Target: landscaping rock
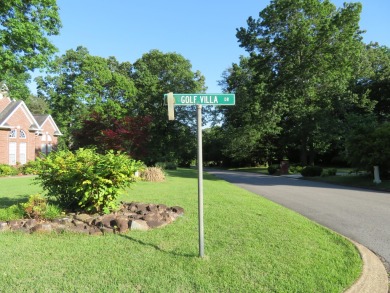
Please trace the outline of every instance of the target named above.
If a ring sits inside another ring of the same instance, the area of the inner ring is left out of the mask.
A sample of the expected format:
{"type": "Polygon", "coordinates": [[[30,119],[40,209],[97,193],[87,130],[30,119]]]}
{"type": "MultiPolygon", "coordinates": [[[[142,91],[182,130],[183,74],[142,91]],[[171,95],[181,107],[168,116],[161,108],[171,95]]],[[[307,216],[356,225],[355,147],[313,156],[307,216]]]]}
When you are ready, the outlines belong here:
{"type": "Polygon", "coordinates": [[[6,231],[10,230],[10,228],[7,222],[0,222],[0,231],[6,231]]]}
{"type": "Polygon", "coordinates": [[[31,219],[27,220],[24,224],[24,227],[30,229],[36,225],[37,225],[37,220],[33,219],[31,219]]]}
{"type": "Polygon", "coordinates": [[[144,231],[149,230],[149,227],[146,221],[142,220],[131,220],[129,226],[130,230],[139,230],[144,231]]]}
{"type": "Polygon", "coordinates": [[[51,221],[47,220],[27,219],[13,220],[6,222],[0,222],[0,231],[20,231],[30,233],[46,233],[55,232],[60,233],[66,231],[78,233],[82,233],[92,235],[99,235],[117,233],[125,233],[129,230],[139,230],[144,231],[155,228],[163,227],[171,223],[184,214],[184,209],[176,206],[171,208],[161,204],[151,204],[131,202],[132,203],[122,203],[118,211],[114,213],[103,215],[96,214],[92,215],[81,213],[70,213],[63,217],[51,221]]]}
{"type": "Polygon", "coordinates": [[[52,232],[52,227],[50,223],[41,223],[36,225],[30,229],[32,233],[33,232],[46,233],[52,232]]]}

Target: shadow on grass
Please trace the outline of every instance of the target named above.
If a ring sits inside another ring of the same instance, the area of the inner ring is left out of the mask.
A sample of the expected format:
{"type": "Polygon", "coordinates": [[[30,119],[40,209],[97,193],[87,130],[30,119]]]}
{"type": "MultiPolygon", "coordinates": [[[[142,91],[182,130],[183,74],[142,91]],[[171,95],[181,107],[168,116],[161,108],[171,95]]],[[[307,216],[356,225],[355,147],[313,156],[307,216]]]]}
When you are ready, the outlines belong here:
{"type": "Polygon", "coordinates": [[[173,255],[174,256],[178,256],[182,257],[193,258],[198,256],[197,254],[185,253],[178,253],[171,251],[167,251],[163,250],[157,245],[151,243],[147,243],[138,239],[136,239],[128,235],[120,234],[118,234],[119,236],[127,239],[132,241],[136,243],[144,246],[148,246],[153,248],[164,253],[173,255]]]}
{"type": "Polygon", "coordinates": [[[23,194],[21,195],[17,195],[11,198],[9,197],[0,197],[0,208],[7,208],[11,206],[16,204],[25,202],[28,200],[29,196],[28,194],[23,194]]]}

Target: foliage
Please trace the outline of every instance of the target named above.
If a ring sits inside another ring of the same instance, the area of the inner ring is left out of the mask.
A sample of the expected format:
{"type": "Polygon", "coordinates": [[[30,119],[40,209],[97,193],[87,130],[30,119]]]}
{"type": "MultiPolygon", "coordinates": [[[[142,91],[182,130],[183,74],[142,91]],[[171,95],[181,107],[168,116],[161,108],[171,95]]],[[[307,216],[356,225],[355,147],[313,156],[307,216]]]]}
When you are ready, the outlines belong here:
{"type": "Polygon", "coordinates": [[[64,135],[68,147],[72,146],[72,131],[79,129],[81,121],[87,117],[89,113],[96,112],[100,114],[103,118],[112,117],[119,118],[131,113],[135,110],[134,106],[137,102],[135,98],[136,91],[133,80],[130,78],[131,66],[129,62],[119,63],[115,57],[104,58],[90,55],[87,49],[81,46],[74,50],[69,50],[63,55],[55,58],[48,75],[36,79],[38,86],[38,97],[43,97],[48,103],[53,114],[53,117],[64,135]]]}
{"type": "Polygon", "coordinates": [[[30,77],[27,72],[36,68],[42,68],[48,63],[49,59],[56,50],[55,46],[50,42],[49,37],[58,34],[61,26],[56,0],[8,0],[2,2],[0,8],[0,81],[6,81],[14,98],[22,99],[26,97],[28,93],[28,89],[26,83],[30,77]]]}
{"type": "Polygon", "coordinates": [[[105,155],[98,154],[94,149],[80,149],[75,152],[65,151],[52,152],[45,158],[39,159],[41,166],[37,179],[41,186],[48,192],[48,196],[56,198],[57,202],[61,208],[74,210],[81,209],[90,212],[108,212],[112,210],[116,207],[116,200],[121,189],[128,186],[135,181],[134,174],[142,163],[131,159],[126,155],[122,153],[112,151],[108,151],[105,155]]]}
{"type": "Polygon", "coordinates": [[[5,221],[21,219],[26,218],[31,218],[39,220],[42,219],[53,219],[61,215],[61,209],[57,206],[53,204],[48,204],[47,199],[40,194],[33,194],[35,195],[30,195],[28,201],[24,203],[15,204],[3,209],[0,209],[0,221],[5,221]]]}
{"type": "Polygon", "coordinates": [[[25,102],[28,108],[31,112],[32,114],[37,115],[47,114],[51,113],[51,111],[47,102],[42,96],[39,96],[29,95],[25,102]]]}
{"type": "Polygon", "coordinates": [[[303,168],[303,166],[299,165],[291,165],[289,168],[289,172],[294,174],[298,173],[302,173],[301,172],[303,168]]]}
{"type": "Polygon", "coordinates": [[[301,175],[305,177],[312,177],[321,176],[323,169],[322,167],[316,166],[307,166],[303,168],[301,172],[301,175]]]}
{"type": "Polygon", "coordinates": [[[226,73],[224,77],[225,90],[235,92],[237,97],[237,105],[231,109],[224,109],[225,119],[224,124],[230,136],[232,128],[237,130],[230,145],[226,148],[225,155],[236,156],[236,160],[242,161],[247,154],[267,157],[272,160],[276,152],[279,159],[292,150],[298,150],[300,154],[300,161],[305,164],[314,162],[315,155],[328,151],[333,143],[340,140],[343,118],[350,109],[372,109],[373,104],[367,99],[366,91],[356,94],[351,94],[351,84],[360,78],[364,71],[363,62],[365,51],[359,27],[361,3],[351,3],[338,10],[330,1],[306,0],[294,1],[288,0],[275,0],[259,13],[259,19],[249,18],[247,22],[248,27],[238,29],[236,35],[241,46],[249,53],[249,57],[241,58],[240,64],[234,64],[226,73]],[[243,150],[241,155],[239,149],[243,150]]]}
{"type": "Polygon", "coordinates": [[[155,165],[155,167],[157,167],[163,170],[176,170],[177,168],[177,164],[174,162],[157,162],[155,165]]]}
{"type": "Polygon", "coordinates": [[[151,182],[160,182],[165,181],[165,175],[163,169],[159,167],[148,167],[143,170],[142,170],[140,175],[143,180],[151,182]]]}
{"type": "Polygon", "coordinates": [[[375,117],[371,115],[367,115],[363,116],[351,115],[348,120],[348,125],[346,130],[345,153],[350,164],[354,167],[367,170],[368,171],[372,171],[374,166],[379,166],[382,176],[388,176],[388,172],[390,169],[390,122],[381,123],[377,122],[375,117]]]}
{"type": "Polygon", "coordinates": [[[34,175],[38,174],[40,167],[41,167],[40,162],[35,160],[36,161],[29,161],[25,164],[20,167],[22,173],[26,175],[34,175]]]}
{"type": "Polygon", "coordinates": [[[321,174],[321,176],[325,177],[326,176],[335,176],[337,172],[337,169],[335,168],[331,168],[327,169],[324,169],[321,174]]]}
{"type": "Polygon", "coordinates": [[[5,221],[21,219],[24,217],[25,213],[23,207],[19,204],[15,204],[5,208],[0,208],[0,221],[5,221]]]}
{"type": "Polygon", "coordinates": [[[0,177],[3,176],[8,176],[17,175],[19,173],[17,168],[14,167],[6,164],[0,164],[0,177]]]}
{"type": "Polygon", "coordinates": [[[364,75],[363,75],[358,79],[354,88],[354,91],[359,94],[367,92],[369,99],[375,103],[374,112],[380,122],[390,121],[390,48],[374,43],[370,43],[366,48],[365,54],[366,58],[364,64],[367,69],[364,75]]]}
{"type": "Polygon", "coordinates": [[[269,174],[271,175],[275,175],[277,173],[278,169],[275,165],[269,165],[267,169],[269,174]]]}
{"type": "MultiPolygon", "coordinates": [[[[196,111],[194,107],[175,107],[175,121],[168,121],[167,116],[167,107],[164,106],[163,95],[171,91],[182,93],[200,93],[205,91],[204,76],[198,71],[193,71],[190,61],[179,54],[175,53],[163,53],[157,50],[151,50],[134,63],[132,76],[137,90],[137,104],[134,108],[138,115],[152,117],[150,132],[151,133],[148,158],[144,161],[149,165],[153,165],[157,162],[166,161],[177,161],[179,165],[189,165],[192,160],[196,157],[196,132],[195,125],[196,111]]],[[[205,108],[204,113],[209,110],[205,108]]]]}
{"type": "Polygon", "coordinates": [[[105,117],[96,112],[92,112],[82,123],[81,128],[73,133],[74,137],[74,148],[92,146],[102,153],[108,150],[113,150],[126,152],[132,157],[141,160],[148,156],[148,143],[150,140],[150,126],[152,122],[152,117],[140,117],[142,116],[132,117],[126,116],[121,118],[109,117],[105,117]]]}
{"type": "Polygon", "coordinates": [[[47,199],[40,194],[34,194],[36,195],[31,195],[26,203],[21,204],[24,210],[26,216],[29,218],[39,219],[42,218],[47,206],[47,199]]]}

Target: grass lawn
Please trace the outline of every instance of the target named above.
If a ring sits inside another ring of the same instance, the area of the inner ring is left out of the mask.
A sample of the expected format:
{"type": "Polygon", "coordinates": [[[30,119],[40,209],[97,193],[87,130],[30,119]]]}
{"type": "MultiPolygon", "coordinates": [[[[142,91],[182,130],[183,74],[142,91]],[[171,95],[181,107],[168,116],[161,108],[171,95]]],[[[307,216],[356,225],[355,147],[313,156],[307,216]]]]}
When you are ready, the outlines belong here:
{"type": "Polygon", "coordinates": [[[32,183],[35,176],[22,176],[20,177],[0,177],[0,208],[10,207],[11,205],[27,201],[29,196],[43,191],[38,185],[32,183]]]}
{"type": "MultiPolygon", "coordinates": [[[[354,246],[343,238],[297,214],[258,196],[205,173],[204,183],[205,259],[198,258],[197,175],[195,170],[180,169],[176,171],[169,171],[170,175],[164,183],[139,182],[122,196],[121,200],[178,205],[185,209],[185,215],[169,226],[145,232],[135,231],[122,235],[93,236],[69,234],[36,234],[0,233],[0,292],[327,292],[342,292],[358,278],[362,267],[360,256],[354,246]]],[[[31,187],[26,179],[22,186],[20,179],[0,179],[0,198],[6,194],[11,199],[30,192],[31,187]],[[12,194],[3,190],[6,185],[17,185],[21,189],[12,194]]]]}

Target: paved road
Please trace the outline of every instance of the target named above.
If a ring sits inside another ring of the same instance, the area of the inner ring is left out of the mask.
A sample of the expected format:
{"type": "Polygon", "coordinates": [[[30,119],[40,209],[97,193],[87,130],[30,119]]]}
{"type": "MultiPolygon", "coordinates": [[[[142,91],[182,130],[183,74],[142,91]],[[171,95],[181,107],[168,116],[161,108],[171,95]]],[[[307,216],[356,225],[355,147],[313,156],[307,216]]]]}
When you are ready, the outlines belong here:
{"type": "Polygon", "coordinates": [[[272,176],[250,173],[205,169],[205,171],[218,177],[271,200],[297,212],[316,222],[325,226],[362,244],[381,256],[390,264],[390,193],[375,192],[367,190],[315,182],[279,176],[272,176]]]}

